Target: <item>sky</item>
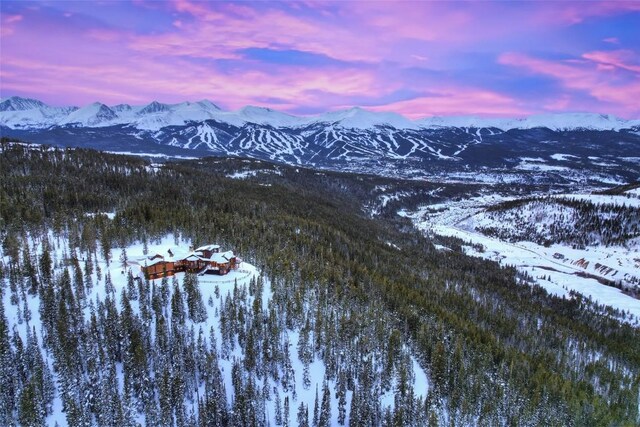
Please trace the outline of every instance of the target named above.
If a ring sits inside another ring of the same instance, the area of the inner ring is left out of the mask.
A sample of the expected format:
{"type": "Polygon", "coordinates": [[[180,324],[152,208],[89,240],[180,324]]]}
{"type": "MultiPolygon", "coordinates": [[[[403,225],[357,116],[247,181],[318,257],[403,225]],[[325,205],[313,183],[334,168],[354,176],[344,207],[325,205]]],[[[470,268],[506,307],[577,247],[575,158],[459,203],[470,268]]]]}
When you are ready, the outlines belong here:
{"type": "Polygon", "coordinates": [[[394,1],[209,2],[188,0],[160,1],[1,1],[0,6],[0,97],[18,96],[33,97],[53,105],[85,105],[93,102],[143,104],[156,100],[167,103],[208,99],[229,111],[251,104],[302,115],[359,106],[374,111],[393,111],[414,119],[429,116],[472,115],[490,117],[520,117],[542,113],[587,112],[610,114],[629,119],[640,119],[640,1],[497,1],[458,2],[394,1]]]}

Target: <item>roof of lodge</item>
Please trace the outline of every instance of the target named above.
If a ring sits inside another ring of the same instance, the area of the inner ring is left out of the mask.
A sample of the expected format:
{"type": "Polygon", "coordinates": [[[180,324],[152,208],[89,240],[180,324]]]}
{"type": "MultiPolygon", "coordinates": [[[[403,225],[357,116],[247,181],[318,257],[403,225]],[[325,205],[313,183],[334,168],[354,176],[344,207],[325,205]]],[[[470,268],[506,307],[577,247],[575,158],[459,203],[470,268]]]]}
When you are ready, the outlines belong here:
{"type": "Polygon", "coordinates": [[[144,264],[144,265],[148,267],[151,266],[162,263],[169,262],[173,262],[173,260],[172,259],[166,260],[168,259],[158,258],[154,258],[156,259],[146,261],[144,264]]]}
{"type": "Polygon", "coordinates": [[[226,254],[220,253],[215,253],[211,255],[210,261],[216,262],[218,264],[228,263],[229,262],[229,258],[224,255],[226,254]]]}
{"type": "Polygon", "coordinates": [[[221,248],[219,247],[221,246],[214,244],[208,244],[210,245],[205,245],[200,247],[196,249],[196,252],[201,251],[210,251],[221,248]]]}

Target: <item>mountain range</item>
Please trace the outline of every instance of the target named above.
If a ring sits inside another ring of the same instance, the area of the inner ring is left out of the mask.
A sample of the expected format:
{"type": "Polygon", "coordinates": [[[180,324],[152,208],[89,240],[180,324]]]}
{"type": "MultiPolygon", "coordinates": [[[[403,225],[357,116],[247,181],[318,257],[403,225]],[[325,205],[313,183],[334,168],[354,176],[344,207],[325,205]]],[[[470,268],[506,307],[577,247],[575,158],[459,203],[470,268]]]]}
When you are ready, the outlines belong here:
{"type": "Polygon", "coordinates": [[[177,157],[199,157],[209,155],[248,157],[296,165],[409,177],[432,176],[456,173],[477,176],[477,172],[501,174],[508,172],[543,174],[547,176],[579,171],[579,179],[601,175],[602,180],[621,182],[637,180],[640,175],[640,120],[624,120],[614,116],[584,113],[538,115],[525,118],[430,117],[413,121],[397,113],[369,111],[358,107],[310,116],[296,116],[266,108],[247,106],[236,111],[225,111],[209,100],[166,104],[155,101],[143,106],[123,104],[110,106],[97,102],[80,108],[51,106],[35,99],[12,97],[0,101],[0,129],[2,135],[44,144],[87,147],[110,151],[177,157]]]}
{"type": "Polygon", "coordinates": [[[236,111],[225,111],[209,100],[166,104],[154,101],[146,105],[119,104],[111,106],[98,102],[81,107],[72,106],[58,107],[48,105],[39,100],[14,96],[0,101],[0,125],[15,129],[31,129],[57,126],[104,127],[115,125],[129,125],[141,130],[158,130],[168,126],[178,126],[210,120],[235,126],[251,124],[298,128],[323,123],[346,129],[370,129],[374,127],[391,127],[397,129],[484,128],[494,128],[502,130],[544,128],[555,130],[616,130],[629,129],[640,126],[640,120],[626,120],[610,115],[586,113],[544,114],[521,118],[483,118],[471,116],[429,117],[416,120],[411,120],[397,113],[370,111],[357,107],[310,116],[296,116],[263,107],[246,106],[236,111]]]}

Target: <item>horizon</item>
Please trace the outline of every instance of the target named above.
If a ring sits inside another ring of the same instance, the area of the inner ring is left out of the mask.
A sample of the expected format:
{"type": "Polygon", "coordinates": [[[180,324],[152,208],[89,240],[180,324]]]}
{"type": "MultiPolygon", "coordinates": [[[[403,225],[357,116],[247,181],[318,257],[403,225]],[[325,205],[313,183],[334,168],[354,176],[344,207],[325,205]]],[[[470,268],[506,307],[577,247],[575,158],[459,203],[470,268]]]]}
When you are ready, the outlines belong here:
{"type": "Polygon", "coordinates": [[[93,103],[145,105],[153,101],[174,105],[187,99],[210,100],[227,112],[249,106],[268,108],[291,115],[308,116],[357,107],[374,112],[393,112],[412,120],[433,117],[473,116],[484,119],[521,118],[543,114],[590,113],[633,119],[640,117],[640,52],[636,42],[640,37],[640,2],[345,2],[205,2],[178,0],[167,2],[31,2],[5,1],[1,2],[0,99],[16,96],[34,98],[53,106],[83,106],[93,103]]]}

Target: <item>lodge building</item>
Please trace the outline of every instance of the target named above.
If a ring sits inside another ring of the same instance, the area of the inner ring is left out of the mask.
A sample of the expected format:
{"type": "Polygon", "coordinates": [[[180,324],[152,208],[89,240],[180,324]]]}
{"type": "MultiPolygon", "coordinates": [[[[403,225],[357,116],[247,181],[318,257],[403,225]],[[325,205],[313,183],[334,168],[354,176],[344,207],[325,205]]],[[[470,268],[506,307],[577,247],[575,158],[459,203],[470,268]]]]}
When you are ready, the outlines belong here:
{"type": "Polygon", "coordinates": [[[190,253],[184,254],[179,253],[179,249],[169,249],[166,255],[158,252],[131,262],[140,266],[141,271],[147,278],[151,280],[164,277],[169,277],[180,272],[187,272],[201,275],[206,274],[211,274],[226,275],[232,270],[237,270],[241,264],[241,260],[232,251],[220,252],[220,245],[207,245],[198,248],[194,251],[190,253]]]}

